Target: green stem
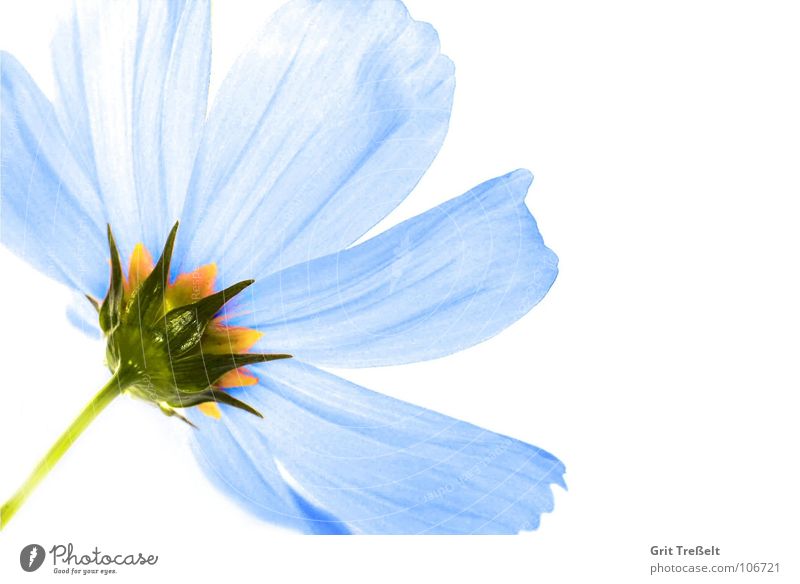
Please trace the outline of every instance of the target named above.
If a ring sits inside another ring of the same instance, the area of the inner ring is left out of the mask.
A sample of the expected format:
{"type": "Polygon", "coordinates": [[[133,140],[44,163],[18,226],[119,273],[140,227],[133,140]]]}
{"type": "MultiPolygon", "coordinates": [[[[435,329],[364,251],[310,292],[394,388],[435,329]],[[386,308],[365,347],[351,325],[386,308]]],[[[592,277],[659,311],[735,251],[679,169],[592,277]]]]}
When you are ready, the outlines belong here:
{"type": "Polygon", "coordinates": [[[4,503],[0,511],[0,530],[4,528],[43,478],[47,475],[63,455],[96,417],[121,391],[119,380],[115,374],[109,381],[91,400],[72,423],[61,435],[31,473],[29,477],[10,499],[4,503]]]}

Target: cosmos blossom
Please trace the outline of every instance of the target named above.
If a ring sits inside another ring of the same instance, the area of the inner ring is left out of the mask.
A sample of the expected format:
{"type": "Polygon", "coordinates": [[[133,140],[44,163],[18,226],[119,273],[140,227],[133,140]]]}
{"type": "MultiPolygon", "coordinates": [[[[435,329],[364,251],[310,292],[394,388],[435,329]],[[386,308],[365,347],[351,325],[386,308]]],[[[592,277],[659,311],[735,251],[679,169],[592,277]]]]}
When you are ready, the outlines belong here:
{"type": "Polygon", "coordinates": [[[214,483],[264,520],[308,533],[513,533],[538,527],[540,514],[553,508],[551,484],[563,485],[563,463],[537,447],[365,389],[319,368],[394,365],[441,357],[488,339],[525,314],[545,295],[557,275],[557,258],[544,244],[524,199],[533,177],[523,169],[493,179],[355,246],[355,242],[404,200],[437,154],[447,129],[454,86],[453,63],[441,54],[435,29],[412,19],[399,1],[294,0],[279,10],[226,76],[211,107],[207,103],[211,57],[209,5],[200,1],[113,2],[78,0],[71,17],[57,29],[52,45],[56,90],[52,103],[13,56],[2,54],[2,242],[30,264],[78,293],[67,317],[87,333],[105,335],[111,380],[98,394],[0,513],[4,525],[75,437],[117,394],[131,394],[186,422],[199,463],[214,483]]]}

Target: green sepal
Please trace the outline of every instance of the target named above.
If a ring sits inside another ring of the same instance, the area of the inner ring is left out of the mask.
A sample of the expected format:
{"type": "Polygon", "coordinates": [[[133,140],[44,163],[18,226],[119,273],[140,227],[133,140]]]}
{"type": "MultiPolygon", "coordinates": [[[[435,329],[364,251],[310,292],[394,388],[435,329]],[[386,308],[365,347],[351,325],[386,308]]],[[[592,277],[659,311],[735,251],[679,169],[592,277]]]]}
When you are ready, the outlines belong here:
{"type": "Polygon", "coordinates": [[[172,256],[179,223],[176,221],[169,234],[161,255],[153,270],[139,287],[131,293],[130,299],[127,304],[126,317],[129,322],[145,325],[154,323],[163,316],[165,309],[165,299],[168,282],[172,256]]]}
{"type": "Polygon", "coordinates": [[[214,401],[226,404],[248,412],[262,419],[263,415],[257,410],[248,404],[239,400],[226,392],[218,390],[212,390],[208,393],[214,398],[214,401]]]}
{"type": "Polygon", "coordinates": [[[184,393],[198,392],[206,390],[215,383],[225,374],[232,370],[252,364],[290,358],[292,355],[282,354],[267,354],[251,353],[237,354],[227,353],[225,354],[202,354],[194,355],[173,361],[171,369],[175,385],[184,393]]]}
{"type": "Polygon", "coordinates": [[[234,397],[228,393],[222,390],[213,388],[203,392],[187,396],[182,396],[181,403],[169,404],[175,407],[191,407],[205,403],[214,402],[221,403],[232,406],[252,414],[263,419],[263,415],[257,410],[248,404],[234,397]]]}
{"type": "Polygon", "coordinates": [[[85,297],[96,311],[99,315],[101,307],[101,302],[92,296],[88,294],[84,294],[85,297]]]}
{"type": "Polygon", "coordinates": [[[174,357],[180,357],[198,347],[209,322],[222,308],[228,301],[254,282],[254,280],[247,280],[238,283],[220,292],[213,294],[194,303],[176,308],[167,313],[163,320],[165,340],[168,344],[170,353],[174,357]]]}
{"type": "Polygon", "coordinates": [[[99,311],[99,323],[103,332],[109,332],[119,324],[121,312],[123,296],[123,278],[120,258],[118,249],[116,245],[110,224],[107,227],[107,236],[110,252],[111,270],[109,287],[108,291],[99,311]]]}
{"type": "Polygon", "coordinates": [[[210,295],[196,302],[199,318],[209,320],[215,316],[222,308],[230,300],[256,281],[251,279],[239,282],[219,292],[210,295]]]}
{"type": "Polygon", "coordinates": [[[169,417],[176,417],[192,427],[198,429],[196,425],[183,415],[175,410],[175,408],[164,402],[159,402],[157,405],[164,414],[169,417]]]}

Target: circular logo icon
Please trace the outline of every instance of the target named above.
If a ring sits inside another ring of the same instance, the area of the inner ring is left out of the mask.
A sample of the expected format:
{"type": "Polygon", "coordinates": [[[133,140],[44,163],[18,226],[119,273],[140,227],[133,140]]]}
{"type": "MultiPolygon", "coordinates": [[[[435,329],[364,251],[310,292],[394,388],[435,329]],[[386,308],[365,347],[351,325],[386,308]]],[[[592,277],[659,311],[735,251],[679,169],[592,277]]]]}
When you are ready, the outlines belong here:
{"type": "Polygon", "coordinates": [[[43,546],[36,544],[30,544],[25,546],[20,553],[20,564],[23,570],[27,572],[32,572],[38,569],[43,563],[46,555],[43,546]]]}

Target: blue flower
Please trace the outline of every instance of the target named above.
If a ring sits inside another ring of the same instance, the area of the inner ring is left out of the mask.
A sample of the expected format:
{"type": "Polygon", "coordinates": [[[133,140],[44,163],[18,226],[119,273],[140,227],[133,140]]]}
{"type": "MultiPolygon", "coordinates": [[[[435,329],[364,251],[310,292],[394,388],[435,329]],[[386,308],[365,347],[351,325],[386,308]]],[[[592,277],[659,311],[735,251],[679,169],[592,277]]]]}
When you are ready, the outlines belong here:
{"type": "MultiPolygon", "coordinates": [[[[511,533],[538,527],[540,514],[552,510],[551,483],[563,485],[561,461],[539,448],[365,389],[318,368],[395,365],[440,357],[484,341],[521,317],[546,294],[557,274],[557,257],[546,247],[523,200],[533,177],[525,170],[510,171],[358,245],[353,244],[406,198],[436,154],[447,131],[454,85],[452,62],[440,53],[435,29],[412,19],[399,1],[294,0],[280,9],[226,77],[212,106],[206,112],[211,58],[208,3],[197,1],[102,3],[77,2],[74,17],[59,28],[52,43],[57,96],[51,104],[13,55],[2,54],[2,242],[33,266],[82,295],[103,298],[109,288],[106,225],[112,225],[123,258],[161,248],[175,220],[182,222],[170,269],[172,277],[212,262],[217,266],[217,290],[251,277],[257,281],[225,309],[226,325],[259,330],[258,352],[290,353],[294,358],[251,366],[259,385],[227,390],[260,411],[265,419],[221,403],[221,416],[206,416],[194,406],[183,411],[194,425],[193,442],[199,463],[219,487],[264,519],[308,533],[511,533]]],[[[83,298],[69,309],[70,320],[88,332],[98,331],[97,314],[83,298]]]]}

